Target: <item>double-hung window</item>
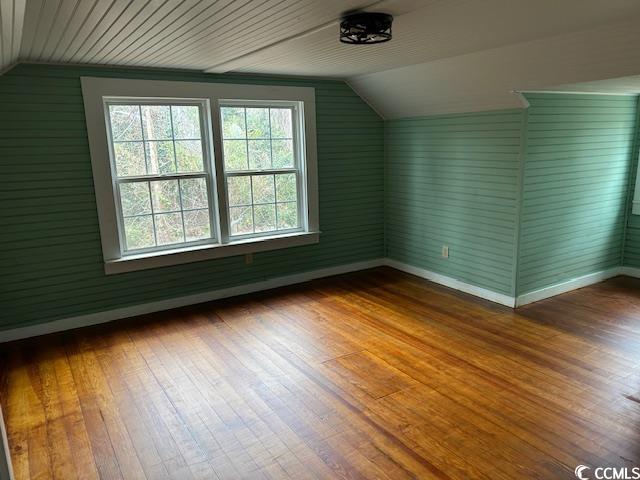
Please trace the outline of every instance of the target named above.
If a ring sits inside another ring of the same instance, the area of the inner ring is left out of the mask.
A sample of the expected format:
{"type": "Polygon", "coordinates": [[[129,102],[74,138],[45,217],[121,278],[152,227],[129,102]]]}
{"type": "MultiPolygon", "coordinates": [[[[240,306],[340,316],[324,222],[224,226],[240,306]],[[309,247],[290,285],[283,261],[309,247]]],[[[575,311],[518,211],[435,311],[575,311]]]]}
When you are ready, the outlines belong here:
{"type": "Polygon", "coordinates": [[[211,226],[215,222],[211,217],[213,207],[209,193],[212,183],[210,153],[203,134],[203,117],[204,107],[201,102],[143,102],[133,99],[104,100],[108,118],[108,135],[116,204],[118,212],[120,239],[123,253],[159,251],[172,245],[193,245],[215,240],[216,236],[211,226]]]}
{"type": "Polygon", "coordinates": [[[310,88],[151,81],[83,77],[82,82],[101,237],[106,273],[115,273],[308,244],[318,242],[318,229],[314,92],[310,88]]]}
{"type": "Polygon", "coordinates": [[[277,103],[266,104],[241,102],[223,102],[221,108],[225,184],[227,190],[229,233],[231,237],[240,238],[271,234],[275,232],[294,232],[300,230],[302,223],[299,217],[301,201],[299,182],[303,176],[300,166],[300,156],[296,149],[299,137],[295,123],[298,116],[295,104],[277,103]]]}

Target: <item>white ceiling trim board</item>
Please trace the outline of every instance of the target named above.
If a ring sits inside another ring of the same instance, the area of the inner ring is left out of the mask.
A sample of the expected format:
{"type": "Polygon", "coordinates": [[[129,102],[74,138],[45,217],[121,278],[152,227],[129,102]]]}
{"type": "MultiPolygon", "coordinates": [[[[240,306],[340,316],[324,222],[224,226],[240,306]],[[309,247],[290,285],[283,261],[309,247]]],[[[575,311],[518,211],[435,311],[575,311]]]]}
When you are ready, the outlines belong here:
{"type": "Polygon", "coordinates": [[[210,66],[204,70],[207,73],[225,73],[236,68],[244,66],[243,60],[255,54],[268,50],[275,46],[308,36],[330,27],[335,26],[340,22],[335,19],[303,32],[298,33],[243,54],[215,65],[210,66]]]}
{"type": "MultiPolygon", "coordinates": [[[[220,63],[211,66],[205,69],[205,73],[225,73],[229,71],[247,65],[244,61],[249,57],[259,54],[272,48],[289,42],[309,36],[322,31],[330,27],[336,27],[340,24],[341,15],[329,21],[324,23],[281,39],[274,42],[220,63]]],[[[364,10],[368,10],[377,7],[382,7],[391,0],[378,0],[357,8],[364,10]]]]}
{"type": "MultiPolygon", "coordinates": [[[[616,92],[598,91],[572,90],[566,90],[558,89],[561,87],[553,87],[553,88],[541,90],[528,90],[518,91],[517,93],[525,94],[529,93],[550,94],[587,94],[592,95],[615,96],[638,96],[638,93],[626,92],[616,92]]],[[[603,80],[603,84],[606,84],[607,80],[603,80]]]]}

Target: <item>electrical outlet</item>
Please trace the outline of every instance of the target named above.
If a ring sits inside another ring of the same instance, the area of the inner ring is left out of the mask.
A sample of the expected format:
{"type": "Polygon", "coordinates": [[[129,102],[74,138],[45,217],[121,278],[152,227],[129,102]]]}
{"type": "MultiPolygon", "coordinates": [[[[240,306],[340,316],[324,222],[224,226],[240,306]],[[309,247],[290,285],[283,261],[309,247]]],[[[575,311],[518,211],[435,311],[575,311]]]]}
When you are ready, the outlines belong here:
{"type": "Polygon", "coordinates": [[[445,258],[449,258],[449,248],[447,245],[443,245],[442,248],[442,257],[445,258]]]}
{"type": "Polygon", "coordinates": [[[252,264],[253,262],[253,254],[251,253],[247,253],[249,254],[245,254],[245,264],[248,265],[252,264]]]}

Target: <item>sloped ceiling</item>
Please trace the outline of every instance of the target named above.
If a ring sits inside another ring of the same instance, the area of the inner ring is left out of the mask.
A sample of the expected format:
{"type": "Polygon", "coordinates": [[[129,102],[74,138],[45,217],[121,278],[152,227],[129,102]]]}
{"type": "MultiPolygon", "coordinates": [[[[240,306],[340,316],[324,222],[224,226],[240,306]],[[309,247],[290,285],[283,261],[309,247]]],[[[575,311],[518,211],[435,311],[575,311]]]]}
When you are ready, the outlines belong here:
{"type": "MultiPolygon", "coordinates": [[[[370,0],[111,0],[0,0],[2,19],[2,50],[18,47],[20,61],[38,62],[106,64],[193,69],[203,70],[219,62],[230,60],[292,36],[299,35],[336,20],[344,10],[363,8],[382,3],[370,0]],[[11,24],[12,11],[24,11],[24,19],[16,17],[16,29],[11,24]]],[[[12,56],[2,57],[3,68],[16,59],[12,56]]],[[[410,0],[387,3],[412,4],[410,0]]]]}
{"type": "Polygon", "coordinates": [[[0,0],[0,74],[7,68],[18,61],[21,42],[25,8],[25,0],[0,0]]]}
{"type": "MultiPolygon", "coordinates": [[[[640,41],[639,19],[635,18],[626,21],[566,34],[473,53],[357,77],[349,81],[352,87],[371,103],[386,118],[390,118],[523,107],[523,102],[513,91],[558,90],[586,90],[575,84],[591,81],[629,76],[640,72],[640,51],[636,47],[640,41]]],[[[605,92],[608,82],[600,85],[600,92],[605,92]]]]}
{"type": "Polygon", "coordinates": [[[640,75],[640,59],[636,51],[640,36],[633,27],[640,19],[640,2],[633,0],[216,0],[0,0],[0,72],[16,62],[79,63],[191,69],[218,73],[229,72],[288,74],[346,79],[379,113],[388,118],[520,106],[511,90],[544,89],[560,84],[597,81],[621,76],[640,75]],[[385,44],[369,46],[344,45],[337,41],[337,23],[343,11],[359,8],[389,12],[395,16],[393,41],[385,44]]]}

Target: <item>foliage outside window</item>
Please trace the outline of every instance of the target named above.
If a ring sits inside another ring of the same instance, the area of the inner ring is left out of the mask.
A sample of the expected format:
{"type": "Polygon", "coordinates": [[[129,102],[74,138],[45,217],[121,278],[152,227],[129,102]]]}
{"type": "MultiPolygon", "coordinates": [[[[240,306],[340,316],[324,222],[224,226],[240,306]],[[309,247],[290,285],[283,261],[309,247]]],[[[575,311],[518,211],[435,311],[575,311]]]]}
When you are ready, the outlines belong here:
{"type": "Polygon", "coordinates": [[[203,146],[202,121],[202,106],[197,104],[139,104],[107,103],[113,164],[115,174],[121,233],[126,252],[155,250],[178,244],[195,244],[212,239],[210,193],[207,185],[211,183],[207,167],[206,150],[203,146]]]}
{"type": "Polygon", "coordinates": [[[151,80],[81,77],[105,273],[112,274],[312,244],[319,242],[315,93],[310,87],[151,80]]]}
{"type": "Polygon", "coordinates": [[[299,171],[294,144],[294,108],[280,108],[257,106],[243,106],[229,105],[221,108],[224,165],[230,236],[235,237],[296,230],[300,228],[299,209],[299,171]]]}

